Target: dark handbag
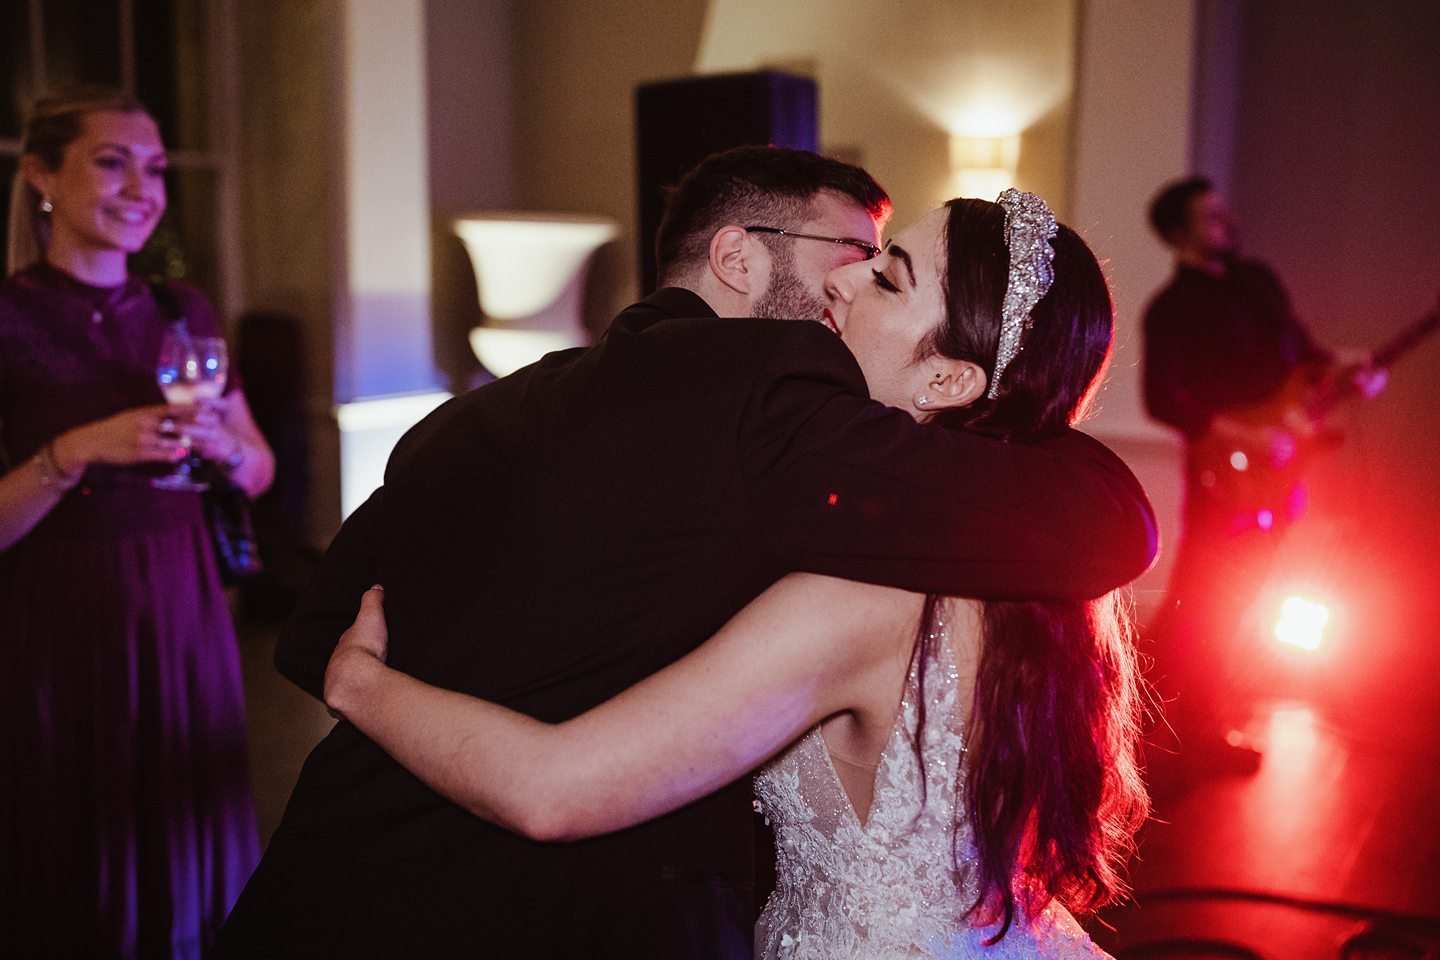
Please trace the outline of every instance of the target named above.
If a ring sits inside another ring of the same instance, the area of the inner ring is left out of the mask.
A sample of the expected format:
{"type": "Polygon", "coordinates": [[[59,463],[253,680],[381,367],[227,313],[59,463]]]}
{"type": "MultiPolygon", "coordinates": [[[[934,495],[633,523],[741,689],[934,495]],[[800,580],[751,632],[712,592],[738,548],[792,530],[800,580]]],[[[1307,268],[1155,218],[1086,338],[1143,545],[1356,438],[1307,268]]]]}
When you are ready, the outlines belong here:
{"type": "Polygon", "coordinates": [[[202,495],[207,522],[222,583],[229,586],[260,573],[263,568],[251,514],[251,502],[246,492],[231,482],[218,467],[206,470],[206,478],[211,486],[202,495]]]}
{"type": "MultiPolygon", "coordinates": [[[[212,463],[204,462],[198,473],[209,485],[202,495],[207,524],[221,581],[226,587],[260,573],[263,569],[251,514],[251,502],[246,492],[234,484],[222,468],[212,463]]],[[[150,284],[153,295],[173,324],[183,325],[186,321],[171,290],[163,282],[155,281],[150,284]]]]}

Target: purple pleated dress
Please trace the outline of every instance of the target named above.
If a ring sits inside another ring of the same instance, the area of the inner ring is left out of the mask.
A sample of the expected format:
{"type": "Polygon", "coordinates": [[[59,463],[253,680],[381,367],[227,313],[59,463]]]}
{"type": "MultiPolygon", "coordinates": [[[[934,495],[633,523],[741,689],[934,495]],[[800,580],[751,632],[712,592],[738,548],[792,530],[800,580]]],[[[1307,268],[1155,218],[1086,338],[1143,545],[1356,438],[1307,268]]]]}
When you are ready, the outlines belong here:
{"type": "MultiPolygon", "coordinates": [[[[0,957],[201,958],[257,861],[259,852],[247,762],[244,705],[236,637],[211,551],[199,494],[155,489],[148,483],[155,470],[95,467],[34,530],[0,555],[0,957]]],[[[37,264],[0,284],[0,444],[9,468],[36,472],[29,460],[44,443],[63,431],[130,407],[161,402],[153,367],[168,320],[145,283],[133,278],[119,289],[92,288],[49,266],[37,264]]],[[[212,309],[195,289],[178,285],[174,288],[195,335],[218,335],[212,309]]]]}

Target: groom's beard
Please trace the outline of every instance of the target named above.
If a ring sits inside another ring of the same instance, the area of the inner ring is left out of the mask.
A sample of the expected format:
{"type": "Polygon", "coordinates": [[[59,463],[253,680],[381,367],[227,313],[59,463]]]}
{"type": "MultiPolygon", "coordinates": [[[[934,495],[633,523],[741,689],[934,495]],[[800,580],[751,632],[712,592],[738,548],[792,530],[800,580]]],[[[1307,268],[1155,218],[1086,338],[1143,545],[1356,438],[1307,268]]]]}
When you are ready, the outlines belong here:
{"type": "Polygon", "coordinates": [[[772,249],[775,253],[770,285],[763,296],[757,301],[751,312],[754,317],[807,320],[822,322],[827,305],[823,297],[813,292],[795,275],[793,260],[788,251],[772,249]]]}

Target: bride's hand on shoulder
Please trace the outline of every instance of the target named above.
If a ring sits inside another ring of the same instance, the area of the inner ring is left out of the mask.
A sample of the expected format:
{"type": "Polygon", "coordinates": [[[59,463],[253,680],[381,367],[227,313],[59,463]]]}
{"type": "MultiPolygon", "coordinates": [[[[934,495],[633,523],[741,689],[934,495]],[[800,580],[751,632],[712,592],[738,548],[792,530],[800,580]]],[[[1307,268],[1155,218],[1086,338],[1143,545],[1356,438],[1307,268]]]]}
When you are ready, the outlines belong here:
{"type": "Polygon", "coordinates": [[[364,592],[355,622],[341,636],[327,666],[324,684],[324,698],[331,715],[344,720],[363,694],[366,681],[375,675],[376,669],[384,666],[388,649],[388,630],[383,609],[384,591],[377,585],[364,592]]]}

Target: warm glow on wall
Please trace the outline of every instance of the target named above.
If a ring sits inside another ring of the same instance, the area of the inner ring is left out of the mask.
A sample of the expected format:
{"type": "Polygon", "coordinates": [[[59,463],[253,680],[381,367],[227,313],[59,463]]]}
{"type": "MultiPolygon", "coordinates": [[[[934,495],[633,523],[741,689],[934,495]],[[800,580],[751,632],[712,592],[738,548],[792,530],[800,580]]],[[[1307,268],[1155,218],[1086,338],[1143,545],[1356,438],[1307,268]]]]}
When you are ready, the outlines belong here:
{"type": "Polygon", "coordinates": [[[954,191],[957,196],[994,200],[1003,190],[1014,185],[1019,155],[1019,136],[981,137],[952,136],[950,140],[950,156],[954,191]]]}
{"type": "Polygon", "coordinates": [[[952,90],[949,109],[938,113],[943,127],[958,136],[976,139],[1002,139],[1016,135],[1039,118],[1033,106],[1021,105],[1022,98],[1013,95],[1002,86],[990,81],[952,90]]]}
{"type": "MultiPolygon", "coordinates": [[[[1065,100],[1073,87],[1076,14],[1074,0],[1016,0],[958,3],[953,0],[897,0],[884,4],[860,0],[709,0],[703,34],[694,65],[697,72],[722,72],[798,62],[808,63],[822,90],[849,93],[842,81],[855,77],[858,93],[867,87],[881,87],[940,129],[965,136],[1010,136],[1030,127],[1065,100]]],[[[856,109],[847,99],[845,107],[822,105],[822,130],[827,130],[836,114],[856,109]]]]}
{"type": "Polygon", "coordinates": [[[798,72],[815,78],[820,90],[821,151],[837,153],[866,167],[894,196],[896,230],[958,193],[993,200],[1001,188],[1014,185],[1039,192],[1063,208],[1069,179],[1068,140],[1078,70],[1075,57],[1080,23],[1075,0],[894,0],[881,4],[862,0],[706,0],[704,28],[692,67],[696,73],[719,73],[767,68],[798,72]],[[1014,167],[1003,185],[998,174],[968,167],[962,177],[948,157],[950,137],[1025,138],[1025,165],[1016,184],[1014,167]]]}

